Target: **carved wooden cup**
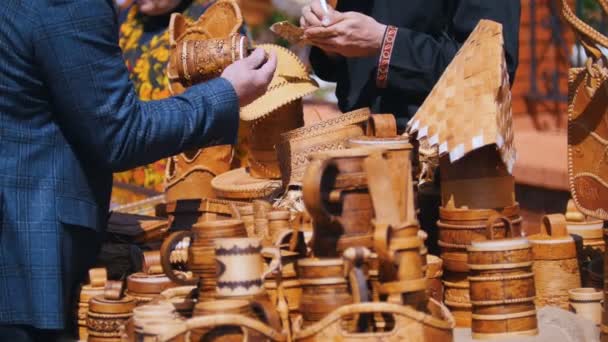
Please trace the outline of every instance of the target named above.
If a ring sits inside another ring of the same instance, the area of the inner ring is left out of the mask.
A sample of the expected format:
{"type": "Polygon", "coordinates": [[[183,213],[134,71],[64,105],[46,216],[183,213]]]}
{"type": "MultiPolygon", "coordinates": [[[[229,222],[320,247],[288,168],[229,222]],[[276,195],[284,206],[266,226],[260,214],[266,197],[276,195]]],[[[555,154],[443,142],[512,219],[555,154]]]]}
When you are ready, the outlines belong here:
{"type": "Polygon", "coordinates": [[[261,240],[257,238],[226,238],[215,240],[215,255],[217,282],[216,289],[217,295],[221,297],[235,297],[252,296],[257,295],[264,291],[263,283],[265,278],[270,274],[281,269],[279,250],[274,248],[262,248],[261,240]],[[273,259],[268,267],[266,267],[262,256],[263,249],[265,253],[272,253],[273,259]]]}

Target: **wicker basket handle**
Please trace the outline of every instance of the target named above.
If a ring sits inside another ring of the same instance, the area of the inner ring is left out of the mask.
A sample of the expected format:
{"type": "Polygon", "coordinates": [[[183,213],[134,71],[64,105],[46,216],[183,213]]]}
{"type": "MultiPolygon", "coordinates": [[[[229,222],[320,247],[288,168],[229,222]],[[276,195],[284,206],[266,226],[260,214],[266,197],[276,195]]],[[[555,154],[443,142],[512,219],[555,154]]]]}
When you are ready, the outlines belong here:
{"type": "Polygon", "coordinates": [[[164,272],[166,276],[174,282],[180,285],[197,285],[200,279],[198,277],[194,277],[190,279],[186,279],[182,277],[178,277],[175,272],[172,262],[170,260],[170,256],[176,244],[181,241],[185,238],[193,239],[193,233],[190,231],[179,231],[171,234],[164,240],[160,250],[161,256],[161,264],[164,272]]]}
{"type": "Polygon", "coordinates": [[[493,215],[489,217],[486,223],[486,236],[488,240],[495,240],[495,233],[494,228],[495,224],[499,221],[503,223],[508,234],[512,237],[521,236],[521,231],[515,231],[514,227],[511,222],[507,217],[500,215],[493,215]]]}
{"type": "Polygon", "coordinates": [[[568,237],[567,224],[564,214],[550,214],[542,217],[540,228],[540,233],[549,235],[553,237],[568,237]]]}
{"type": "MultiPolygon", "coordinates": [[[[602,58],[602,53],[594,44],[598,44],[604,47],[608,48],[608,38],[577,17],[570,7],[567,0],[561,0],[562,12],[563,17],[579,35],[581,40],[581,43],[589,55],[593,56],[596,60],[602,58]]],[[[600,4],[604,10],[608,12],[608,5],[605,0],[599,0],[600,4]]]]}
{"type": "MultiPolygon", "coordinates": [[[[259,321],[243,315],[233,314],[216,314],[214,315],[201,316],[188,319],[186,322],[186,329],[189,330],[200,328],[213,328],[223,326],[236,326],[252,330],[262,334],[272,341],[282,342],[287,340],[287,336],[284,334],[275,330],[259,321]]],[[[184,330],[177,330],[172,332],[172,336],[169,335],[163,336],[166,341],[185,332],[184,330]]]]}

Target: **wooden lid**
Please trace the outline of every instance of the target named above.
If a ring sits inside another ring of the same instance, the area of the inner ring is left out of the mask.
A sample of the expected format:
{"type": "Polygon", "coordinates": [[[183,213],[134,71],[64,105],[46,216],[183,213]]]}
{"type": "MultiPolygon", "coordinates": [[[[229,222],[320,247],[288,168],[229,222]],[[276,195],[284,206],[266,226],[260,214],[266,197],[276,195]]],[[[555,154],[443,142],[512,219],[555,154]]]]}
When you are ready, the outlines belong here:
{"type": "Polygon", "coordinates": [[[305,139],[324,134],[346,126],[360,124],[368,120],[371,113],[369,108],[363,108],[339,115],[330,119],[321,121],[314,124],[306,126],[281,134],[281,141],[287,141],[305,139]]]}
{"type": "Polygon", "coordinates": [[[598,301],[603,300],[604,294],[602,289],[590,288],[577,288],[568,290],[569,298],[575,301],[598,301]]]}
{"type": "Polygon", "coordinates": [[[113,300],[107,299],[103,296],[94,296],[89,302],[89,310],[96,313],[118,314],[129,313],[135,308],[136,304],[136,300],[130,296],[126,296],[122,298],[117,300],[113,300]]]}
{"type": "Polygon", "coordinates": [[[177,286],[177,284],[173,283],[168,277],[163,274],[161,275],[151,275],[143,273],[135,273],[130,275],[127,279],[127,290],[133,294],[159,294],[166,289],[177,286]]]}
{"type": "Polygon", "coordinates": [[[217,176],[213,178],[211,185],[218,196],[227,199],[244,200],[248,200],[267,197],[282,187],[282,183],[280,180],[260,179],[252,177],[246,168],[241,168],[232,170],[217,176]]]}
{"type": "Polygon", "coordinates": [[[297,262],[298,267],[319,267],[338,266],[342,266],[344,263],[343,259],[339,258],[320,259],[316,258],[306,258],[302,259],[299,259],[297,262]]]}

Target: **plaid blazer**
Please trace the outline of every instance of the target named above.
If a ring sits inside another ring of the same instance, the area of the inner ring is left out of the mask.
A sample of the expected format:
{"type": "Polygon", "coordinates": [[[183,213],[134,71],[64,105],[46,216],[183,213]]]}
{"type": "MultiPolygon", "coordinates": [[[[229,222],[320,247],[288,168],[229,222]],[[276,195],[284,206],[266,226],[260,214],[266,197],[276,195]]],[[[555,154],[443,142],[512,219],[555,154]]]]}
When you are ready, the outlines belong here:
{"type": "Polygon", "coordinates": [[[118,25],[112,0],[3,0],[0,9],[0,142],[0,324],[25,324],[48,329],[62,328],[64,321],[61,272],[71,272],[61,265],[61,235],[66,224],[99,231],[105,226],[113,172],[152,162],[188,149],[210,145],[235,143],[238,127],[238,100],[231,85],[221,78],[191,88],[181,96],[159,101],[140,102],[135,94],[118,45],[118,25]]]}

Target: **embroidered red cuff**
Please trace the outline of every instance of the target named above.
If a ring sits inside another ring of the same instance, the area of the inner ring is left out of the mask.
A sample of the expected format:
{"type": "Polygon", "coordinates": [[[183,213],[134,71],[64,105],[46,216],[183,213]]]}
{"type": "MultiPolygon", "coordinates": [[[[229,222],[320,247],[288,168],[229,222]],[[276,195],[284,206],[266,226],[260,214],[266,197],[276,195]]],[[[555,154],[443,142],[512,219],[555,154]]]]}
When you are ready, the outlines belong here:
{"type": "Polygon", "coordinates": [[[395,41],[398,30],[398,28],[393,26],[387,26],[382,45],[379,59],[376,83],[377,88],[387,88],[389,70],[390,62],[395,41]]]}

